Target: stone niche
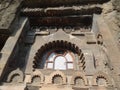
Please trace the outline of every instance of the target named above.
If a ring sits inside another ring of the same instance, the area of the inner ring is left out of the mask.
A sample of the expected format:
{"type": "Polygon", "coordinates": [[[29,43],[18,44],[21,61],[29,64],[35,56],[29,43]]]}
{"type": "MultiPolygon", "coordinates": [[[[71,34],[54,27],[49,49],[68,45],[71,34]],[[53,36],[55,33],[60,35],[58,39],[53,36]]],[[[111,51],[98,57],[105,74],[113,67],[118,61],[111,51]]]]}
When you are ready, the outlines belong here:
{"type": "Polygon", "coordinates": [[[25,90],[39,90],[40,87],[39,86],[35,86],[29,85],[27,86],[26,86],[25,90]]]}

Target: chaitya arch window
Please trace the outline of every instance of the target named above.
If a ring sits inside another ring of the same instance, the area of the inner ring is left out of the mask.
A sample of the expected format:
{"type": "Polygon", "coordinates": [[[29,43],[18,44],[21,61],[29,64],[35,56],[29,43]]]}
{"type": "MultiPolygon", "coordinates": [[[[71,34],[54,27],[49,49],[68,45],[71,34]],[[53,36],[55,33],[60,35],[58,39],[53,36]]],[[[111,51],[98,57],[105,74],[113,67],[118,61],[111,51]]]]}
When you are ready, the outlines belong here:
{"type": "Polygon", "coordinates": [[[101,77],[98,77],[96,81],[97,81],[98,86],[107,86],[107,80],[106,82],[105,78],[101,77]]]}
{"type": "Polygon", "coordinates": [[[55,84],[62,84],[63,82],[63,80],[61,76],[59,75],[55,75],[53,78],[52,83],[55,84]]]}
{"type": "Polygon", "coordinates": [[[69,50],[58,49],[57,50],[53,50],[47,53],[46,60],[46,68],[49,69],[62,70],[73,69],[74,67],[73,63],[74,57],[72,53],[73,52],[67,51],[69,50]]]}
{"type": "Polygon", "coordinates": [[[41,81],[41,80],[40,76],[34,76],[32,79],[32,83],[40,83],[41,81]]]}
{"type": "Polygon", "coordinates": [[[84,64],[85,66],[84,62],[85,64],[84,60],[84,56],[81,50],[82,49],[78,49],[80,48],[74,44],[71,43],[66,41],[61,40],[59,41],[58,39],[57,41],[49,42],[49,43],[42,46],[41,47],[36,54],[37,55],[33,58],[36,59],[32,62],[34,63],[33,68],[43,69],[64,70],[71,70],[76,69],[77,71],[77,69],[81,70],[82,69],[83,71],[85,67],[84,64]],[[84,65],[82,66],[81,67],[81,62],[84,65]],[[80,61],[81,59],[82,61],[82,62],[80,61]]]}
{"type": "Polygon", "coordinates": [[[84,86],[84,82],[82,78],[80,77],[76,77],[74,82],[76,86],[84,86]]]}

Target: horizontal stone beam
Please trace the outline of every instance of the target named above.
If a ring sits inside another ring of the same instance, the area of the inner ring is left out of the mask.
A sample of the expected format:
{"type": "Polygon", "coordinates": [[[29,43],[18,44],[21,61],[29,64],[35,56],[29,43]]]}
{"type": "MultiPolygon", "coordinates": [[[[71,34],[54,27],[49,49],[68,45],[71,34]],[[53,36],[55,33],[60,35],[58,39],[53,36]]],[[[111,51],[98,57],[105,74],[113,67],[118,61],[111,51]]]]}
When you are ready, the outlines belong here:
{"type": "Polygon", "coordinates": [[[97,7],[85,8],[79,8],[75,7],[71,8],[67,7],[69,8],[65,7],[67,8],[61,8],[63,9],[59,8],[45,9],[44,10],[40,8],[26,8],[21,10],[21,15],[31,17],[40,16],[41,17],[45,17],[50,16],[48,17],[52,16],[50,17],[55,16],[61,16],[76,15],[91,15],[95,13],[96,14],[101,14],[102,10],[102,8],[101,7],[97,7]]]}

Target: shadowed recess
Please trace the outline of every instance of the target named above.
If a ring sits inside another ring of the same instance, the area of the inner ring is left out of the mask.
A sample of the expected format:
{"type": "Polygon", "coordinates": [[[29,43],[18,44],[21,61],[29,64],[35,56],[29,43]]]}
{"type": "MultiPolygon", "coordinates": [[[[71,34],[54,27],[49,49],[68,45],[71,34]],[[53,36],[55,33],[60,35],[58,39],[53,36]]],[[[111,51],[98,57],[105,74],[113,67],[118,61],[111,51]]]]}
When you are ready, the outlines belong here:
{"type": "Polygon", "coordinates": [[[24,0],[23,7],[27,7],[25,6],[35,8],[35,7],[39,7],[43,8],[48,7],[52,7],[65,6],[81,5],[95,4],[102,4],[107,2],[111,0],[24,0]]]}

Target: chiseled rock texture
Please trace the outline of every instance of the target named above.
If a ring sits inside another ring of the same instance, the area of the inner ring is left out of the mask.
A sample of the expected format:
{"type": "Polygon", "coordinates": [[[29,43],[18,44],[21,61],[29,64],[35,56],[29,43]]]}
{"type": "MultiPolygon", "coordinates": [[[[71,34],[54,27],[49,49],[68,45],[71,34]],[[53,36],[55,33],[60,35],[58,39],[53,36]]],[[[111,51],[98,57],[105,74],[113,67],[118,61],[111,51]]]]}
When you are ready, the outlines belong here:
{"type": "Polygon", "coordinates": [[[120,90],[120,0],[0,0],[0,90],[64,90],[120,90]]]}

